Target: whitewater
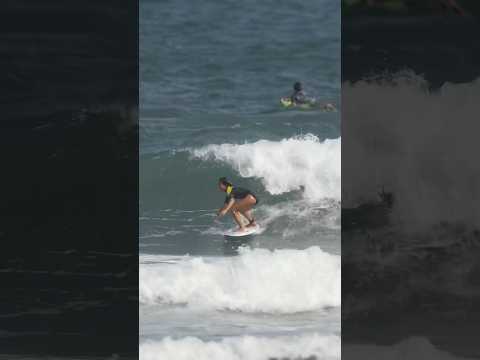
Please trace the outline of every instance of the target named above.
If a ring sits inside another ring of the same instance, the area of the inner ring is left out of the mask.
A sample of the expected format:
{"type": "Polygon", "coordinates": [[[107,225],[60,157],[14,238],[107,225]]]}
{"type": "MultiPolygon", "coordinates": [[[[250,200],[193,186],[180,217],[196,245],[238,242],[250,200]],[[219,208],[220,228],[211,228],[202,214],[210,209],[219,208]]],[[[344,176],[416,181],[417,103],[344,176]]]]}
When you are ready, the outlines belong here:
{"type": "Polygon", "coordinates": [[[313,134],[306,135],[274,141],[262,140],[254,143],[241,145],[231,144],[211,145],[198,149],[191,150],[194,156],[204,160],[210,159],[229,164],[243,177],[255,177],[261,180],[262,184],[270,194],[275,195],[300,189],[304,190],[305,198],[314,201],[330,198],[340,200],[341,178],[341,144],[340,139],[328,139],[322,142],[313,134]]]}
{"type": "Polygon", "coordinates": [[[145,162],[151,164],[178,162],[189,164],[191,171],[202,174],[205,167],[212,169],[219,167],[255,184],[262,203],[254,210],[258,220],[265,230],[253,239],[236,242],[226,241],[221,234],[232,225],[229,217],[219,222],[213,222],[214,205],[222,202],[222,195],[217,193],[213,182],[206,198],[213,197],[212,209],[149,209],[147,205],[140,220],[141,225],[139,285],[141,345],[140,354],[142,359],[178,358],[183,359],[266,359],[277,356],[296,358],[314,356],[324,359],[338,359],[340,354],[341,261],[340,254],[340,139],[321,139],[311,134],[273,141],[268,140],[239,144],[211,144],[197,148],[169,152],[145,162]],[[282,172],[278,166],[263,166],[270,161],[286,168],[296,167],[296,171],[282,172]]]}
{"type": "MultiPolygon", "coordinates": [[[[158,258],[155,265],[141,268],[140,301],[144,304],[181,304],[209,309],[227,310],[248,312],[291,313],[315,310],[340,305],[340,257],[323,252],[319,247],[313,247],[303,250],[284,249],[272,251],[246,248],[240,249],[239,257],[215,259],[186,257],[175,261],[162,262],[162,257],[158,258]]],[[[149,255],[146,260],[142,257],[141,262],[155,262],[149,255]]]]}
{"type": "Polygon", "coordinates": [[[341,311],[341,248],[340,239],[341,161],[340,112],[285,110],[279,104],[280,97],[288,95],[294,82],[302,80],[310,96],[340,105],[340,3],[332,0],[308,1],[297,8],[293,17],[289,3],[244,1],[239,3],[223,2],[190,2],[165,0],[140,2],[140,88],[139,251],[139,355],[144,360],[195,359],[249,360],[288,359],[340,359],[341,311]],[[250,189],[260,200],[253,213],[262,230],[252,237],[226,241],[222,233],[235,225],[230,215],[216,219],[216,212],[224,204],[225,194],[218,190],[217,180],[226,176],[234,185],[250,189]],[[299,33],[309,33],[308,37],[293,36],[299,33]]]}

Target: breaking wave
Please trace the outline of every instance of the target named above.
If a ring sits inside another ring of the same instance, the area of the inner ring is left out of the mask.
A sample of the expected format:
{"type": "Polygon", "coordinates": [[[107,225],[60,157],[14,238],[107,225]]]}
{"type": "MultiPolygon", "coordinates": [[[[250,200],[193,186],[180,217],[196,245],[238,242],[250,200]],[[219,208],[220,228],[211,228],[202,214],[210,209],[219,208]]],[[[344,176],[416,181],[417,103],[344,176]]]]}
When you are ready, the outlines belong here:
{"type": "Polygon", "coordinates": [[[339,336],[323,336],[315,334],[296,336],[285,336],[272,338],[248,336],[225,338],[219,341],[206,341],[193,337],[178,339],[166,338],[158,342],[149,341],[141,344],[139,354],[141,360],[158,360],[163,359],[190,360],[265,360],[276,358],[287,359],[318,359],[327,360],[340,359],[341,343],[339,336]]]}
{"type": "Polygon", "coordinates": [[[310,134],[276,141],[262,140],[253,143],[210,145],[190,151],[194,157],[204,160],[212,160],[228,164],[243,177],[254,177],[259,178],[267,191],[274,195],[280,194],[296,190],[303,189],[305,198],[314,201],[322,199],[331,199],[340,200],[341,182],[341,138],[322,141],[317,137],[310,134]]]}
{"type": "Polygon", "coordinates": [[[318,310],[327,307],[340,306],[341,296],[341,285],[340,281],[341,267],[340,257],[326,253],[316,246],[303,250],[284,249],[271,251],[264,249],[241,249],[240,256],[229,258],[218,258],[186,257],[166,264],[162,256],[154,256],[155,262],[150,255],[148,262],[141,258],[139,295],[141,304],[149,304],[155,303],[185,305],[220,310],[227,310],[247,312],[282,313],[291,313],[318,310]]]}

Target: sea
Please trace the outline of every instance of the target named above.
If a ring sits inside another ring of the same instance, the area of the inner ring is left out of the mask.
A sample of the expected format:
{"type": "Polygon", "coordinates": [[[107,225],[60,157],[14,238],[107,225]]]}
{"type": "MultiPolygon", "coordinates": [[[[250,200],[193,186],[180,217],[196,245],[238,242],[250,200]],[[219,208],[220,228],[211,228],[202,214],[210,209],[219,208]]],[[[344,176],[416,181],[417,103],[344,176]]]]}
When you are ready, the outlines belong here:
{"type": "Polygon", "coordinates": [[[140,5],[140,138],[139,241],[140,359],[255,360],[266,359],[339,359],[341,350],[341,248],[340,235],[341,153],[340,122],[340,0],[272,1],[231,1],[141,0],[140,5]],[[216,211],[223,205],[225,194],[218,191],[217,182],[224,175],[235,185],[249,189],[260,199],[253,213],[261,229],[256,235],[236,240],[226,239],[222,234],[236,225],[230,215],[216,220],[216,211]],[[325,112],[322,108],[286,109],[280,105],[280,97],[290,95],[295,81],[301,81],[308,95],[321,103],[333,103],[337,110],[325,112]]]}

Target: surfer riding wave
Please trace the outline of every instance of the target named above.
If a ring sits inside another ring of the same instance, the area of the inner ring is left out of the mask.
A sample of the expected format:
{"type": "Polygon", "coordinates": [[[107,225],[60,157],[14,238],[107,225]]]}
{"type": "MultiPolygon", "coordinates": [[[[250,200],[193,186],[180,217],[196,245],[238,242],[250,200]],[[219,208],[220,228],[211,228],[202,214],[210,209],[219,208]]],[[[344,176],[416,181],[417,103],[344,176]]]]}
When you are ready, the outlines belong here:
{"type": "Polygon", "coordinates": [[[219,178],[218,185],[219,189],[227,194],[225,200],[224,204],[217,213],[218,218],[219,217],[223,216],[230,211],[235,221],[239,227],[239,231],[245,231],[247,227],[255,227],[257,224],[252,214],[252,210],[255,205],[258,204],[258,198],[249,190],[239,187],[233,186],[225,177],[219,178]],[[248,225],[245,225],[242,220],[242,216],[248,220],[248,225]]]}

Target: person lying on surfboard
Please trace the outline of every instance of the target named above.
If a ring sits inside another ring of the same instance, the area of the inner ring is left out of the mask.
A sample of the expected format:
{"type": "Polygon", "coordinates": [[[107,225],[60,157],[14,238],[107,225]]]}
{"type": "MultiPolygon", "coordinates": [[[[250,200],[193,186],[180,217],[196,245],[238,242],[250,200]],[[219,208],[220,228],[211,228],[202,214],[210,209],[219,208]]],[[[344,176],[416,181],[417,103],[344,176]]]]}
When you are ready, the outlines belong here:
{"type": "Polygon", "coordinates": [[[312,99],[307,98],[307,94],[303,91],[303,87],[301,82],[295,82],[293,86],[294,91],[290,98],[293,104],[298,105],[305,104],[312,101],[310,100],[312,99]]]}
{"type": "Polygon", "coordinates": [[[294,91],[290,96],[286,97],[282,97],[280,100],[281,104],[285,107],[294,107],[298,106],[300,107],[305,106],[309,107],[315,105],[317,99],[308,97],[306,93],[304,92],[303,87],[301,82],[295,82],[293,86],[294,91]]]}
{"type": "Polygon", "coordinates": [[[329,112],[337,110],[334,104],[329,102],[323,103],[319,102],[317,99],[308,97],[306,93],[303,90],[302,82],[295,82],[293,86],[294,90],[291,96],[287,97],[282,97],[279,102],[286,108],[299,107],[305,109],[318,109],[329,112]]]}
{"type": "Polygon", "coordinates": [[[218,186],[220,190],[226,193],[226,196],[224,206],[217,212],[217,216],[219,217],[223,216],[230,211],[235,221],[239,227],[239,231],[245,231],[247,227],[254,227],[257,225],[252,214],[252,209],[258,202],[258,198],[250,191],[246,189],[234,186],[224,177],[221,177],[218,182],[218,186]],[[248,225],[244,225],[241,218],[242,214],[248,221],[248,225]]]}

